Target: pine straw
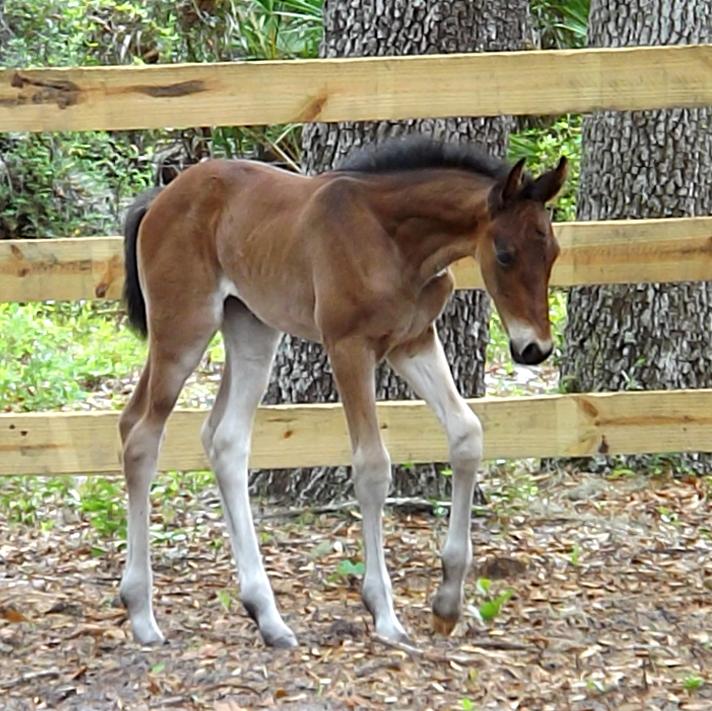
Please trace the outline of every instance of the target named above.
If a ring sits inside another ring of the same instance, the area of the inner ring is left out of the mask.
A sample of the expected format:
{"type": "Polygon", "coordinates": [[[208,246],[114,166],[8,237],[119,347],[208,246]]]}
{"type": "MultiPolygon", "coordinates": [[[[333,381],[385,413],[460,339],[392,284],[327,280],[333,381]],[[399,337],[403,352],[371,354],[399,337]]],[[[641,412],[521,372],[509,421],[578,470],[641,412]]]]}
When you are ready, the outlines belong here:
{"type": "Polygon", "coordinates": [[[263,647],[253,625],[236,602],[233,571],[226,545],[219,545],[218,513],[208,505],[212,493],[181,508],[172,524],[188,528],[186,540],[154,546],[157,617],[171,643],[159,649],[142,649],[130,640],[126,619],[115,598],[124,553],[112,545],[98,557],[91,554],[98,535],[67,512],[64,524],[47,533],[0,523],[4,541],[0,549],[0,694],[3,709],[215,708],[224,711],[277,707],[285,709],[428,708],[620,710],[712,708],[712,543],[710,539],[710,504],[700,481],[639,479],[610,482],[584,475],[555,474],[539,480],[539,494],[526,511],[490,506],[472,530],[479,567],[469,578],[467,600],[470,610],[449,640],[431,636],[429,602],[438,578],[436,555],[446,522],[425,512],[390,511],[386,521],[389,562],[400,616],[412,634],[413,647],[385,644],[374,638],[358,597],[358,579],[334,575],[339,561],[359,558],[359,522],[352,512],[321,514],[312,520],[267,518],[260,523],[266,561],[281,609],[301,641],[295,651],[273,651],[263,647]],[[476,577],[485,575],[493,580],[493,592],[510,588],[516,593],[493,622],[485,624],[472,614],[482,597],[475,589],[476,577]],[[701,677],[703,686],[688,692],[683,686],[692,677],[701,677]]]}

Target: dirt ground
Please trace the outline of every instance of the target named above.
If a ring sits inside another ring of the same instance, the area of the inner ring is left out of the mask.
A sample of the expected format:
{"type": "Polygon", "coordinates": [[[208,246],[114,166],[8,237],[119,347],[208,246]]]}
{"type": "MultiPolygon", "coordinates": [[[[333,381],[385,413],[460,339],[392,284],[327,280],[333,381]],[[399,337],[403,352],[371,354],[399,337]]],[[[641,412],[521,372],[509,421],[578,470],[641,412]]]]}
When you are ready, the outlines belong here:
{"type": "Polygon", "coordinates": [[[535,476],[526,495],[503,481],[484,482],[489,501],[473,524],[476,567],[468,579],[466,614],[450,639],[431,635],[429,603],[439,576],[437,554],[447,522],[421,506],[390,509],[386,519],[388,555],[398,610],[418,650],[398,650],[374,640],[359,598],[357,568],[342,563],[361,559],[359,520],[355,511],[263,518],[259,524],[267,566],[282,611],[301,642],[295,651],[266,650],[238,602],[235,579],[213,490],[154,514],[155,532],[175,531],[154,546],[156,616],[170,643],[158,649],[141,648],[131,641],[126,617],[115,601],[124,552],[121,545],[103,540],[71,511],[55,512],[59,523],[47,531],[0,521],[0,708],[9,711],[29,709],[298,709],[617,709],[712,709],[712,525],[709,480],[625,477],[614,482],[589,475],[556,474],[535,476]],[[481,604],[509,588],[514,594],[492,621],[481,620],[481,604]],[[475,584],[479,577],[493,581],[487,593],[475,584]]]}

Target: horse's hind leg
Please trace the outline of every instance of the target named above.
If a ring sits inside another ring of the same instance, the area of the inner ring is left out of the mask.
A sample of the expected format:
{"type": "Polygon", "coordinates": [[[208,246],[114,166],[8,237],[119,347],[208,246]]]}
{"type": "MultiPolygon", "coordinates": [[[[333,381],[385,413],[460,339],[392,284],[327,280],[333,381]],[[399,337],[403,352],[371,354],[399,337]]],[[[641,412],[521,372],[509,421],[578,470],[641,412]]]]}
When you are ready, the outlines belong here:
{"type": "Polygon", "coordinates": [[[120,587],[120,596],[127,609],[136,640],[143,644],[162,642],[163,637],[156,623],[152,608],[152,575],[149,547],[149,488],[155,474],[160,445],[166,421],[174,406],[184,382],[197,365],[219,322],[219,311],[213,304],[204,308],[194,307],[189,315],[181,314],[185,322],[183,328],[155,328],[151,330],[148,362],[133,398],[122,415],[120,429],[123,441],[123,465],[128,491],[128,540],[127,561],[120,587]]]}
{"type": "Polygon", "coordinates": [[[277,647],[291,647],[296,645],[296,639],[279,614],[263,564],[253,523],[248,494],[248,462],[254,414],[267,386],[272,362],[280,333],[262,323],[241,303],[233,299],[227,299],[222,329],[225,343],[226,360],[223,378],[214,407],[203,429],[203,442],[219,484],[227,526],[237,567],[240,584],[240,597],[247,611],[257,624],[266,644],[277,647]]]}

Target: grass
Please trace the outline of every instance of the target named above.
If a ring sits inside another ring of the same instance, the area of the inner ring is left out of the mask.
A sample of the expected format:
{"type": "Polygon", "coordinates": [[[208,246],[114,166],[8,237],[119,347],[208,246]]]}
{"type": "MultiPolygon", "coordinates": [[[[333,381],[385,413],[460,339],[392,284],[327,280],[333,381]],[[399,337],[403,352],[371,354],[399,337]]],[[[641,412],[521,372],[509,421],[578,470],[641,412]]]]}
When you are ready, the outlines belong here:
{"type": "Polygon", "coordinates": [[[107,314],[107,302],[0,304],[0,352],[4,353],[0,366],[0,411],[32,411],[56,409],[85,399],[106,381],[126,376],[142,364],[145,358],[145,345],[124,328],[118,328],[114,303],[107,314]]]}

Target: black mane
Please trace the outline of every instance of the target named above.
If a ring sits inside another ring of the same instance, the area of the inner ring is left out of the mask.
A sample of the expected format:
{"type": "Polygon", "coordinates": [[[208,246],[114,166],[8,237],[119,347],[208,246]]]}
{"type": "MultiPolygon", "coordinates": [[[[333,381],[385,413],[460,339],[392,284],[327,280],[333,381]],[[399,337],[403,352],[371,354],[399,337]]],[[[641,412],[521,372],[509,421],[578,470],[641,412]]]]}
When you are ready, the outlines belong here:
{"type": "Polygon", "coordinates": [[[373,173],[381,173],[419,170],[433,168],[451,168],[474,172],[495,179],[501,178],[511,170],[511,164],[492,156],[481,149],[468,145],[449,143],[418,135],[409,137],[389,139],[380,144],[356,150],[337,166],[337,170],[373,173]]]}

